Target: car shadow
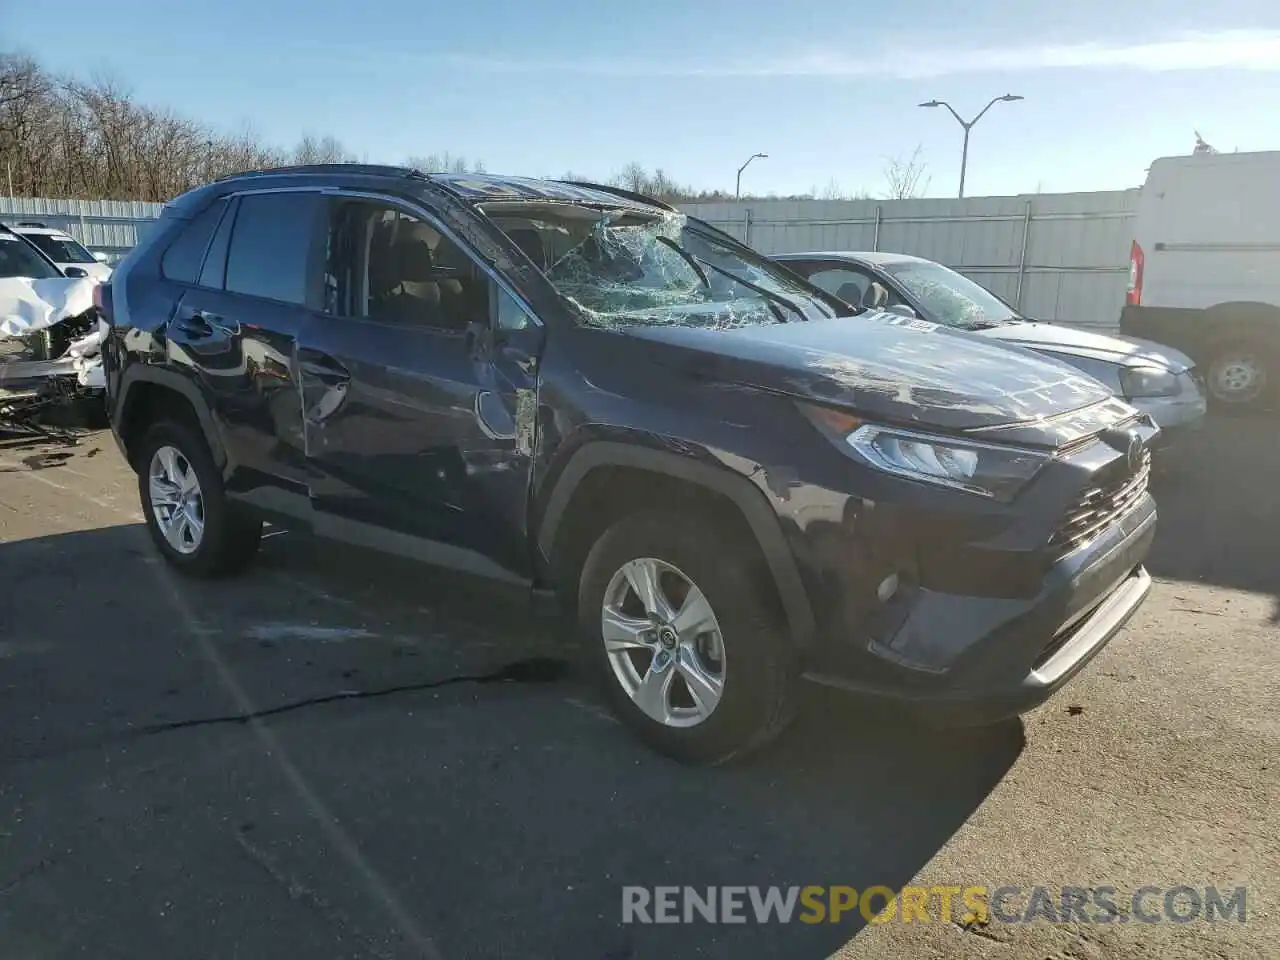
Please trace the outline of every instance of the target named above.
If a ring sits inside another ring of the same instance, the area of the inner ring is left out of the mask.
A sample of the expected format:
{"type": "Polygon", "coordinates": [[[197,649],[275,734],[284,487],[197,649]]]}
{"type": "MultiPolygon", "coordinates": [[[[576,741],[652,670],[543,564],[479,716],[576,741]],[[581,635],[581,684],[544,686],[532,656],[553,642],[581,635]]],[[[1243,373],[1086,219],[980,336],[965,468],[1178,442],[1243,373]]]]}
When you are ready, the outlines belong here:
{"type": "MultiPolygon", "coordinates": [[[[972,814],[1013,765],[1026,743],[1019,719],[983,728],[943,730],[911,724],[898,714],[859,705],[839,692],[805,684],[796,722],[776,743],[738,764],[712,769],[680,766],[644,750],[617,724],[604,724],[591,736],[591,749],[573,752],[564,773],[547,783],[542,775],[514,787],[524,802],[508,810],[503,832],[528,832],[552,859],[543,865],[549,876],[611,875],[616,881],[586,894],[578,883],[563,891],[552,884],[540,888],[539,903],[562,929],[531,930],[502,949],[519,953],[530,941],[548,943],[547,951],[531,950],[528,955],[655,956],[806,956],[833,953],[868,922],[860,908],[823,923],[756,924],[751,917],[743,927],[701,924],[633,924],[597,937],[595,927],[564,923],[570,912],[603,918],[599,931],[615,926],[621,912],[622,885],[692,887],[703,893],[708,886],[808,886],[899,889],[913,878],[972,814]],[[608,837],[609,854],[603,865],[579,860],[583,831],[608,837]],[[584,953],[574,951],[584,938],[599,945],[584,953]],[[673,803],[676,796],[688,800],[689,816],[673,803]],[[584,822],[582,810],[600,811],[600,818],[584,822]],[[574,816],[550,816],[547,811],[576,811],[574,816]]],[[[546,609],[534,617],[520,591],[499,592],[487,582],[359,550],[316,550],[308,537],[289,535],[271,539],[261,564],[394,619],[398,607],[429,611],[437,629],[484,631],[500,636],[514,655],[557,649],[572,668],[550,696],[570,698],[605,713],[565,620],[546,609]]],[[[547,746],[504,727],[487,746],[538,755],[547,746]]],[[[467,804],[476,810],[499,805],[514,785],[483,782],[467,804]]],[[[448,915],[461,917],[473,908],[461,900],[447,905],[448,915]]],[[[455,944],[464,952],[490,955],[475,944],[455,944]]],[[[386,840],[387,856],[395,860],[394,842],[386,840]]],[[[484,926],[482,916],[459,924],[484,926]]],[[[432,886],[433,900],[449,894],[432,886]]],[[[380,795],[396,789],[384,781],[380,795]]]]}
{"type": "MultiPolygon", "coordinates": [[[[51,870],[41,881],[47,900],[12,898],[8,908],[30,925],[58,924],[40,903],[79,902],[89,874],[133,876],[130,897],[165,898],[170,915],[204,923],[206,903],[245,901],[237,871],[260,865],[225,862],[227,823],[259,824],[236,850],[275,842],[272,867],[363,930],[377,929],[386,919],[328,844],[312,814],[286,791],[275,751],[254,751],[252,726],[188,721],[224,717],[237,706],[201,648],[213,644],[288,751],[292,780],[345,825],[355,849],[434,935],[444,956],[759,957],[830,955],[868,922],[856,908],[834,923],[756,923],[748,902],[746,924],[622,924],[623,886],[809,886],[901,889],[961,827],[1013,765],[1024,744],[1020,722],[966,731],[922,731],[819,688],[805,689],[797,723],[779,742],[744,763],[721,768],[684,767],[649,752],[605,716],[579,668],[506,683],[454,685],[440,693],[453,661],[400,657],[359,636],[305,655],[328,658],[310,693],[318,705],[271,715],[303,665],[297,656],[244,640],[267,610],[304,603],[310,623],[322,625],[356,604],[401,633],[425,617],[434,633],[490,636],[489,656],[519,664],[551,639],[570,644],[555,618],[530,618],[527,607],[476,582],[357,550],[315,550],[315,541],[292,535],[269,538],[250,576],[217,584],[178,580],[169,598],[140,524],[0,544],[0,561],[34,597],[53,590],[72,569],[91,569],[74,602],[7,614],[8,636],[39,636],[48,649],[14,650],[0,658],[0,720],[46,752],[0,761],[0,781],[37,758],[43,771],[64,764],[62,794],[76,776],[108,778],[124,819],[160,806],[165,820],[147,819],[148,852],[110,844],[66,874],[51,870]],[[406,685],[403,693],[325,701],[324,692],[361,691],[365,677],[406,685]],[[106,772],[88,773],[97,748],[84,731],[122,747],[106,772]],[[146,890],[147,877],[186,877],[185,886],[146,890]],[[164,728],[139,728],[162,701],[164,728]],[[385,655],[384,670],[369,670],[369,659],[385,655]],[[338,671],[345,658],[365,672],[338,671]],[[133,776],[135,766],[166,775],[133,776]]],[[[67,805],[51,797],[38,818],[13,830],[38,829],[46,836],[106,837],[135,827],[67,805]]],[[[261,915],[249,908],[228,920],[246,954],[268,937],[261,915]]],[[[106,902],[83,906],[79,929],[117,924],[106,902]]],[[[132,939],[151,946],[167,935],[157,920],[138,914],[132,939]]]]}
{"type": "Polygon", "coordinates": [[[1153,478],[1152,489],[1159,511],[1157,536],[1147,566],[1159,578],[1210,584],[1280,597],[1280,566],[1274,561],[1280,544],[1280,434],[1276,417],[1212,416],[1198,433],[1168,453],[1166,461],[1153,478]]]}

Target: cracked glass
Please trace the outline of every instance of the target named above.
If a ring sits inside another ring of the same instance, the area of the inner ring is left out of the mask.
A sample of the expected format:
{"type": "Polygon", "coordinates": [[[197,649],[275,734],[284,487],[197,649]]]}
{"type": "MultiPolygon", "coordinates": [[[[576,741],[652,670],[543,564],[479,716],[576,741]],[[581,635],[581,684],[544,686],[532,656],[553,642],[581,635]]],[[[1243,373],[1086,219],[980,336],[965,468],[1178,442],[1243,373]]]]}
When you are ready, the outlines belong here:
{"type": "Polygon", "coordinates": [[[665,325],[723,329],[837,316],[836,308],[765,258],[748,255],[674,211],[608,210],[570,204],[490,203],[482,209],[522,250],[575,309],[585,325],[607,328],[641,325],[665,325]]]}

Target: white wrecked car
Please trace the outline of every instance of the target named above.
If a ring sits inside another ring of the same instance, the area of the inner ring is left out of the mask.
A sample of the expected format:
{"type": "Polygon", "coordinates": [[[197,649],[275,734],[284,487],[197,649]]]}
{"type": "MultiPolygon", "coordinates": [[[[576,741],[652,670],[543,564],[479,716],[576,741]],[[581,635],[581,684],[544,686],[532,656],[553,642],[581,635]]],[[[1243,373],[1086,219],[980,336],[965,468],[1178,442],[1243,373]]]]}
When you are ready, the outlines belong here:
{"type": "MultiPolygon", "coordinates": [[[[90,278],[73,279],[57,276],[37,278],[0,276],[0,428],[31,428],[35,417],[50,405],[102,394],[106,385],[99,351],[107,329],[94,303],[94,291],[99,282],[90,278]]],[[[0,253],[5,249],[4,235],[0,233],[0,253]]]]}

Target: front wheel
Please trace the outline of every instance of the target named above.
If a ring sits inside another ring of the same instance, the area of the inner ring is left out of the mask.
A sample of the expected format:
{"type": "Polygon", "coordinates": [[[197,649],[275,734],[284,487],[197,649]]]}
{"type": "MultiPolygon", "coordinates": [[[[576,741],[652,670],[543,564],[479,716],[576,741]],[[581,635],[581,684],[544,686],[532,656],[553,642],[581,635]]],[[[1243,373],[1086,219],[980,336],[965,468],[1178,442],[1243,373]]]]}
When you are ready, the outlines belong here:
{"type": "Polygon", "coordinates": [[[162,422],[151,427],[142,444],[137,460],[140,500],[150,536],[164,557],[176,569],[191,576],[214,577],[235,573],[247,566],[258,550],[261,537],[262,521],[239,512],[225,497],[221,474],[216,468],[203,437],[183,422],[162,422]]]}
{"type": "Polygon", "coordinates": [[[756,749],[777,736],[791,719],[793,706],[793,656],[769,588],[734,534],[704,521],[657,511],[626,517],[607,530],[590,551],[581,574],[578,603],[580,627],[593,663],[616,715],[637,735],[660,752],[686,762],[722,763],[756,749]]]}

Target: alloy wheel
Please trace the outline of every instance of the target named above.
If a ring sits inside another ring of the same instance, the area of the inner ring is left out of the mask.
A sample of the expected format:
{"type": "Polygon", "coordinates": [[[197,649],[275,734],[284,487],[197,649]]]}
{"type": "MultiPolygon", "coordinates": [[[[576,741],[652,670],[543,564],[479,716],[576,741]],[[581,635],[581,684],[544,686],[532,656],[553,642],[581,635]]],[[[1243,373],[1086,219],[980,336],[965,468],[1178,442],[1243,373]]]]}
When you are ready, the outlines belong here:
{"type": "Polygon", "coordinates": [[[203,539],[205,520],[203,496],[194,467],[181,451],[172,446],[161,446],[153,454],[148,471],[149,491],[152,512],[158,527],[168,544],[180,554],[189,555],[198,550],[203,539]]]}
{"type": "Polygon", "coordinates": [[[687,575],[673,565],[651,557],[630,560],[614,573],[606,590],[601,612],[601,635],[615,679],[639,709],[656,722],[668,727],[693,727],[711,717],[724,694],[725,660],[723,637],[715,614],[705,595],[687,575]]]}

